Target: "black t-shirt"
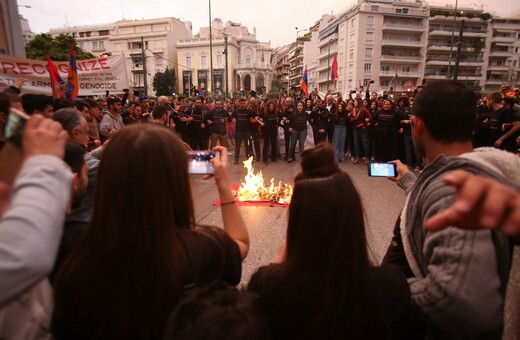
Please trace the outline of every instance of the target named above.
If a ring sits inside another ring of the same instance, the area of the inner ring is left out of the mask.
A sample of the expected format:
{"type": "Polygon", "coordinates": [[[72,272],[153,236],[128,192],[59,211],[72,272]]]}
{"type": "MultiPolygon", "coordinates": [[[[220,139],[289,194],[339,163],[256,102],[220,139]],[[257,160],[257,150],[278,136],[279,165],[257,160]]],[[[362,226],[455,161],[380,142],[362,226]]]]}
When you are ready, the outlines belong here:
{"type": "MultiPolygon", "coordinates": [[[[351,312],[348,303],[337,311],[322,311],[313,300],[317,298],[308,288],[303,277],[297,282],[288,282],[283,266],[275,263],[261,268],[251,278],[248,289],[259,294],[261,304],[264,308],[271,327],[272,339],[347,339],[353,330],[347,328],[342,322],[334,322],[331,320],[344,320],[351,312]]],[[[386,320],[388,329],[392,338],[401,339],[406,332],[410,299],[409,287],[404,275],[394,268],[373,267],[371,271],[371,278],[374,285],[373,295],[382,317],[381,321],[386,320]]],[[[353,281],[357,277],[352,277],[353,281]]]]}
{"type": "Polygon", "coordinates": [[[225,135],[227,130],[226,129],[226,121],[229,121],[229,115],[227,111],[223,110],[218,111],[216,110],[212,110],[207,114],[206,119],[207,120],[214,122],[210,125],[210,129],[211,133],[216,134],[225,135]],[[221,122],[221,119],[224,119],[224,122],[221,122]]]}
{"type": "Polygon", "coordinates": [[[236,131],[240,131],[242,132],[249,131],[250,124],[249,119],[254,117],[255,116],[253,112],[249,110],[245,109],[238,109],[234,111],[233,110],[232,116],[236,121],[236,131]]]}
{"type": "Polygon", "coordinates": [[[289,120],[289,126],[293,129],[297,131],[303,131],[307,129],[306,123],[309,118],[306,112],[297,113],[299,112],[295,112],[286,118],[289,120]]]}
{"type": "Polygon", "coordinates": [[[378,111],[378,112],[376,116],[377,122],[377,127],[380,128],[385,128],[394,129],[396,133],[399,130],[400,126],[400,116],[396,110],[392,109],[387,111],[383,110],[378,111]]]}
{"type": "Polygon", "coordinates": [[[261,112],[260,115],[261,118],[264,123],[265,123],[264,128],[265,129],[271,129],[276,128],[276,127],[278,123],[278,117],[276,113],[270,113],[266,115],[265,112],[261,112]]]}

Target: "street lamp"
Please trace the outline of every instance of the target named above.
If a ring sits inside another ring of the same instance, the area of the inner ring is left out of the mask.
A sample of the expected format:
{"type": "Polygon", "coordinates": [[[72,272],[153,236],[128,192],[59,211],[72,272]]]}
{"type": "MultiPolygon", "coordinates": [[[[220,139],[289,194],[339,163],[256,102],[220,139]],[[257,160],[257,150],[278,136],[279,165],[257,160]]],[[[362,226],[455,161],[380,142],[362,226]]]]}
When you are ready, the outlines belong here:
{"type": "Polygon", "coordinates": [[[296,33],[296,40],[298,40],[298,38],[299,36],[298,37],[299,32],[303,32],[308,30],[306,29],[298,30],[298,27],[295,27],[296,33]]]}

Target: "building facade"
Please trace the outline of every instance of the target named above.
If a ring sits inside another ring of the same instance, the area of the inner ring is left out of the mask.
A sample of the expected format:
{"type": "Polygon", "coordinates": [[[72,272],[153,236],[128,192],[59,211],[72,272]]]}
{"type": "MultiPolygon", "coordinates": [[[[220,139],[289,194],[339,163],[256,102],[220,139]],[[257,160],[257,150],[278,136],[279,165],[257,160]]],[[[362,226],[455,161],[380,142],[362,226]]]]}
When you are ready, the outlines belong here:
{"type": "Polygon", "coordinates": [[[159,18],[157,19],[135,20],[124,20],[106,24],[68,27],[51,29],[48,34],[55,36],[62,34],[72,35],[80,48],[97,56],[106,55],[120,55],[124,56],[129,81],[133,90],[145,95],[153,95],[152,81],[155,73],[162,72],[167,68],[176,69],[177,61],[177,50],[176,43],[178,39],[191,38],[191,23],[172,18],[159,18]]]}
{"type": "Polygon", "coordinates": [[[230,93],[256,91],[261,94],[270,90],[272,77],[271,60],[272,50],[269,43],[259,42],[256,38],[256,28],[251,35],[248,29],[240,24],[229,21],[225,25],[221,19],[215,18],[212,23],[211,33],[212,52],[210,56],[210,27],[202,27],[199,33],[190,39],[182,39],[177,42],[178,55],[179,61],[177,69],[179,76],[179,86],[186,95],[190,94],[189,89],[194,89],[199,92],[209,92],[220,96],[228,91],[230,93]],[[226,71],[226,57],[228,66],[226,71]]]}

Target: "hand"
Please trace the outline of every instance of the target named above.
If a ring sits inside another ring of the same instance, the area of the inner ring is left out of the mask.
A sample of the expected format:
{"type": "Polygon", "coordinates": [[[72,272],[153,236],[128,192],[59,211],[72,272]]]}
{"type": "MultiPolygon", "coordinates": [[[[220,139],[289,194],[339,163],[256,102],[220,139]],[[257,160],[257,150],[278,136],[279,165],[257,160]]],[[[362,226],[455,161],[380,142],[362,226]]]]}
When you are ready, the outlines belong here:
{"type": "Polygon", "coordinates": [[[114,136],[117,132],[118,130],[112,127],[110,127],[108,128],[109,134],[110,137],[114,136]]]}
{"type": "Polygon", "coordinates": [[[65,145],[69,136],[67,132],[62,128],[61,124],[52,120],[36,114],[31,116],[26,125],[23,135],[23,144],[24,154],[26,159],[33,156],[44,155],[51,155],[63,159],[65,149],[65,145]]]}
{"type": "Polygon", "coordinates": [[[209,120],[207,120],[208,125],[212,125],[213,123],[213,121],[209,120]]]}
{"type": "Polygon", "coordinates": [[[207,128],[205,127],[207,126],[203,123],[200,124],[201,129],[207,128]]]}
{"type": "Polygon", "coordinates": [[[512,124],[510,123],[503,123],[501,129],[502,127],[502,131],[505,131],[511,128],[512,126],[512,124]]]}
{"type": "Polygon", "coordinates": [[[323,129],[319,129],[319,133],[325,133],[325,130],[323,129]]]}
{"type": "Polygon", "coordinates": [[[402,134],[404,131],[404,130],[405,129],[401,128],[397,131],[402,134]]]}
{"type": "Polygon", "coordinates": [[[432,231],[440,230],[450,226],[456,226],[461,228],[470,230],[495,228],[503,231],[508,234],[520,234],[520,193],[492,179],[473,175],[467,172],[460,170],[456,170],[444,176],[443,180],[446,184],[456,188],[455,200],[452,206],[427,220],[425,224],[426,229],[432,231]]]}
{"type": "Polygon", "coordinates": [[[17,89],[21,90],[25,83],[26,79],[21,77],[18,77],[13,79],[13,85],[11,85],[17,88],[17,89]]]}
{"type": "Polygon", "coordinates": [[[287,130],[291,133],[294,131],[292,130],[294,129],[290,128],[287,130]]]}
{"type": "Polygon", "coordinates": [[[394,182],[398,182],[402,177],[404,175],[410,171],[406,165],[404,164],[399,160],[394,160],[387,163],[395,164],[396,166],[397,172],[397,176],[395,177],[386,177],[390,180],[394,182]]]}
{"type": "Polygon", "coordinates": [[[212,149],[212,151],[217,152],[221,155],[219,159],[215,158],[211,159],[210,161],[214,168],[214,176],[209,175],[205,175],[202,179],[208,179],[212,177],[215,177],[216,184],[219,191],[226,190],[230,190],[230,183],[228,173],[228,166],[229,168],[227,149],[221,146],[217,146],[212,149]]]}
{"type": "Polygon", "coordinates": [[[500,147],[503,141],[500,137],[499,139],[495,141],[494,146],[498,148],[500,147]]]}

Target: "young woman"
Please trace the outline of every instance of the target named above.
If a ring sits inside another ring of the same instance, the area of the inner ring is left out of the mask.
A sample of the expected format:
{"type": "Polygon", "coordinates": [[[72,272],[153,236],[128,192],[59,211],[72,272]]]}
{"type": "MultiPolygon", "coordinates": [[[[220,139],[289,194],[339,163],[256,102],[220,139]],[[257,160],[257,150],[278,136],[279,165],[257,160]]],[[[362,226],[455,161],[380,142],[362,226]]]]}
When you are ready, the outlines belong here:
{"type": "Polygon", "coordinates": [[[268,151],[270,147],[271,153],[271,161],[276,162],[277,145],[278,129],[278,113],[277,106],[274,100],[269,100],[260,114],[261,119],[263,124],[262,128],[262,132],[264,140],[263,151],[263,160],[264,164],[268,164],[268,151]]]}
{"type": "Polygon", "coordinates": [[[378,102],[376,101],[372,101],[368,106],[368,110],[372,117],[372,120],[368,125],[369,144],[370,148],[370,156],[371,160],[375,160],[375,159],[377,155],[377,145],[375,127],[376,116],[378,111],[378,102]]]}
{"type": "Polygon", "coordinates": [[[374,339],[403,338],[402,331],[404,327],[409,304],[409,288],[405,277],[397,269],[376,267],[370,263],[367,249],[361,200],[348,174],[339,169],[333,150],[329,144],[322,143],[315,148],[306,150],[302,156],[302,172],[296,176],[293,197],[289,208],[286,249],[282,247],[276,263],[260,268],[251,278],[248,289],[259,294],[261,303],[264,307],[271,326],[272,339],[374,339]]]}
{"type": "Polygon", "coordinates": [[[189,289],[215,282],[224,282],[231,285],[239,284],[241,273],[241,262],[247,254],[249,242],[247,230],[233,198],[227,173],[227,150],[220,146],[213,149],[220,152],[220,159],[213,159],[216,183],[221,200],[224,229],[196,225],[188,169],[188,158],[178,137],[165,127],[154,124],[128,126],[117,133],[106,148],[99,168],[92,223],[83,239],[58,274],[55,283],[55,307],[52,324],[53,335],[57,339],[161,339],[167,317],[189,289]]]}
{"type": "Polygon", "coordinates": [[[331,120],[334,124],[334,129],[332,143],[333,148],[336,156],[339,162],[345,161],[345,144],[347,136],[347,131],[346,126],[348,119],[348,111],[353,109],[350,103],[345,106],[345,102],[339,102],[336,113],[332,114],[331,120]]]}
{"type": "Polygon", "coordinates": [[[304,104],[300,101],[297,105],[296,111],[287,117],[286,123],[290,124],[288,130],[291,134],[290,157],[288,160],[289,163],[296,160],[295,155],[296,144],[298,141],[300,156],[304,149],[304,144],[307,134],[307,121],[310,119],[307,114],[304,110],[304,104]]]}
{"type": "Polygon", "coordinates": [[[377,159],[382,162],[387,162],[398,158],[400,135],[399,131],[400,127],[400,115],[395,109],[390,100],[385,100],[383,103],[383,108],[377,112],[375,120],[376,128],[376,137],[378,154],[377,159]]]}

